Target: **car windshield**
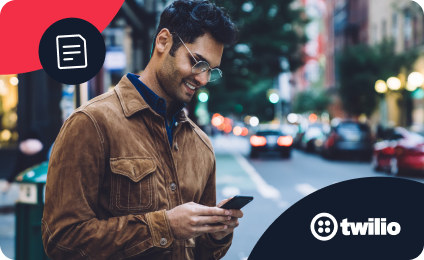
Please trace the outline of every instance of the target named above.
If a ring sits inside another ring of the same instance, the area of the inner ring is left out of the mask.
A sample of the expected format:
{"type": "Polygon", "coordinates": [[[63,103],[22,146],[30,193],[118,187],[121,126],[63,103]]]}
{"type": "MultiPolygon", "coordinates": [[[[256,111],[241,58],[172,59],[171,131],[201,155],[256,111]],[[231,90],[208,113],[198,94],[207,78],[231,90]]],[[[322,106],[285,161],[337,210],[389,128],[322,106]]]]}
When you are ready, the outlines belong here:
{"type": "Polygon", "coordinates": [[[341,135],[342,134],[349,132],[361,132],[368,133],[370,130],[368,126],[367,125],[351,123],[346,123],[344,124],[340,124],[337,128],[337,129],[341,135]]]}
{"type": "Polygon", "coordinates": [[[408,139],[410,139],[415,142],[418,143],[424,143],[424,137],[419,134],[412,132],[410,132],[410,136],[409,134],[408,139]]]}
{"type": "Polygon", "coordinates": [[[313,128],[309,128],[305,134],[305,138],[309,139],[318,137],[322,135],[322,130],[320,128],[316,127],[311,127],[313,128]]]}
{"type": "Polygon", "coordinates": [[[259,136],[278,136],[283,135],[280,132],[276,131],[260,131],[259,133],[258,131],[256,135],[259,136]]]}

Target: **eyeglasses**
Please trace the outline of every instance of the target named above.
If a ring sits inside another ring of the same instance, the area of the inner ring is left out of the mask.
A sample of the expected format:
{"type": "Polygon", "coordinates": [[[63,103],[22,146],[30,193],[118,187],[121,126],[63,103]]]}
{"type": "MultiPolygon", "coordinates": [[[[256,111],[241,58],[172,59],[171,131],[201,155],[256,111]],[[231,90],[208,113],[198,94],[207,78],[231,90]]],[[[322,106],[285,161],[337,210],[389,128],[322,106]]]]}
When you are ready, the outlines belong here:
{"type": "Polygon", "coordinates": [[[197,61],[193,54],[190,51],[182,40],[177,33],[173,32],[170,33],[172,34],[176,34],[180,40],[187,50],[191,55],[196,62],[196,63],[192,68],[192,73],[196,75],[200,74],[207,71],[208,75],[207,78],[209,83],[210,82],[214,81],[222,77],[222,72],[221,70],[217,68],[211,69],[209,64],[205,61],[197,61]]]}

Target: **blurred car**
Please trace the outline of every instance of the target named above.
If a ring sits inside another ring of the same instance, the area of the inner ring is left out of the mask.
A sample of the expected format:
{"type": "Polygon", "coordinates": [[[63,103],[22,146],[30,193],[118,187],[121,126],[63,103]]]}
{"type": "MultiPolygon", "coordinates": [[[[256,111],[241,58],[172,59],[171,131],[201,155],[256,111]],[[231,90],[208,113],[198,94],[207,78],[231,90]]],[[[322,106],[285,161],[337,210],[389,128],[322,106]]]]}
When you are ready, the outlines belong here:
{"type": "Polygon", "coordinates": [[[295,147],[299,149],[301,149],[301,145],[302,139],[305,134],[305,132],[297,132],[294,138],[293,145],[293,147],[295,147]]]}
{"type": "Polygon", "coordinates": [[[287,135],[289,135],[293,137],[294,139],[297,134],[299,129],[299,126],[290,124],[283,124],[280,126],[280,130],[287,135]]]}
{"type": "Polygon", "coordinates": [[[285,135],[281,130],[275,130],[269,129],[271,130],[260,130],[254,135],[250,137],[251,150],[250,157],[254,158],[258,157],[260,153],[273,152],[278,152],[283,158],[287,158],[291,157],[291,152],[293,141],[293,137],[289,135],[285,135]]]}
{"type": "Polygon", "coordinates": [[[343,121],[331,128],[330,133],[324,138],[321,150],[322,155],[326,158],[332,159],[339,155],[343,156],[358,156],[365,160],[371,160],[373,152],[373,137],[370,129],[368,125],[352,121],[343,121]]]}
{"type": "Polygon", "coordinates": [[[312,125],[306,130],[304,135],[302,137],[300,144],[300,148],[308,152],[315,152],[316,150],[316,143],[321,142],[323,142],[322,141],[324,137],[324,133],[321,125],[315,124],[317,125],[312,125]]]}
{"type": "Polygon", "coordinates": [[[386,135],[386,140],[378,142],[374,145],[374,150],[372,163],[372,167],[377,171],[386,171],[391,174],[397,175],[401,172],[417,172],[424,173],[424,137],[418,134],[401,127],[396,127],[390,131],[390,134],[386,135]]]}

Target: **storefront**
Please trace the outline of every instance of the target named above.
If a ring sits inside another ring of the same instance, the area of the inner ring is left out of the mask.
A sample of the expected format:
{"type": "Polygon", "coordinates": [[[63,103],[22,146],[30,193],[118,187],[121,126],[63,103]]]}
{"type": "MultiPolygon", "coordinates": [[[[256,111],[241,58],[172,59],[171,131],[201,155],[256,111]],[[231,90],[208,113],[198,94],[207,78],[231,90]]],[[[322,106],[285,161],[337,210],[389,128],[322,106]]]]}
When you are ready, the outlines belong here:
{"type": "Polygon", "coordinates": [[[17,124],[17,116],[18,94],[18,82],[17,75],[0,75],[0,149],[5,149],[16,148],[17,144],[18,137],[17,124]]]}
{"type": "Polygon", "coordinates": [[[0,178],[6,178],[11,170],[13,166],[10,162],[13,161],[18,145],[18,128],[17,124],[18,88],[18,82],[17,75],[0,75],[0,178]]]}

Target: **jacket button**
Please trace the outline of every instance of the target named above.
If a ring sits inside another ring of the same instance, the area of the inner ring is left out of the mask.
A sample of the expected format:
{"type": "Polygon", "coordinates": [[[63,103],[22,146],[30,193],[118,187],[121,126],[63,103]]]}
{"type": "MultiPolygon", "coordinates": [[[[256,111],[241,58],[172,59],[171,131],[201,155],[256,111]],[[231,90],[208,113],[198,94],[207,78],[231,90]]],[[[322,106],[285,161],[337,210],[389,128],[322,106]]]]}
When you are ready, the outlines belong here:
{"type": "Polygon", "coordinates": [[[167,244],[167,240],[165,238],[161,238],[160,240],[160,244],[163,246],[165,246],[167,244]]]}
{"type": "Polygon", "coordinates": [[[175,183],[171,183],[170,185],[170,189],[173,191],[175,191],[177,187],[175,183]]]}
{"type": "Polygon", "coordinates": [[[178,126],[178,122],[175,122],[175,126],[178,126]]]}
{"type": "Polygon", "coordinates": [[[178,147],[177,143],[174,144],[174,148],[177,152],[179,148],[178,147]]]}

